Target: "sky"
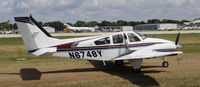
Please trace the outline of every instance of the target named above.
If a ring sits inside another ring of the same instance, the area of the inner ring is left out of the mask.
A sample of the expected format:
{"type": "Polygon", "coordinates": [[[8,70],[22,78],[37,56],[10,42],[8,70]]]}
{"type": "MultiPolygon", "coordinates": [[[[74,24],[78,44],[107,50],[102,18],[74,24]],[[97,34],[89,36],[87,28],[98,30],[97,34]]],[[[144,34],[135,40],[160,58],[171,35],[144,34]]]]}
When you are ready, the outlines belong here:
{"type": "Polygon", "coordinates": [[[181,20],[183,19],[192,20],[196,18],[200,18],[200,0],[0,0],[0,22],[6,21],[9,19],[14,22],[14,21],[13,17],[20,16],[30,16],[30,12],[34,18],[39,21],[45,22],[52,21],[61,21],[65,23],[67,22],[74,23],[79,20],[86,21],[96,21],[101,22],[102,20],[115,21],[119,20],[134,21],[146,21],[149,19],[168,19],[181,20]]]}

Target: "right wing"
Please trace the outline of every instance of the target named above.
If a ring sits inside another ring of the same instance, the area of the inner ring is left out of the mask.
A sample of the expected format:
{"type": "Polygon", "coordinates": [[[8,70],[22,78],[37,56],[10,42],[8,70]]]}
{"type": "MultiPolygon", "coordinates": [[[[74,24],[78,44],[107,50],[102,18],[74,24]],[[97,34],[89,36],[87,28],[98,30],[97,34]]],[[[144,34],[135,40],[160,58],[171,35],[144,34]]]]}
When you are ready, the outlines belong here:
{"type": "Polygon", "coordinates": [[[153,51],[146,52],[148,51],[140,52],[142,51],[134,51],[134,52],[121,56],[114,59],[115,60],[119,60],[134,59],[138,59],[153,58],[167,56],[169,56],[183,54],[183,52],[181,51],[165,52],[161,52],[153,51]]]}

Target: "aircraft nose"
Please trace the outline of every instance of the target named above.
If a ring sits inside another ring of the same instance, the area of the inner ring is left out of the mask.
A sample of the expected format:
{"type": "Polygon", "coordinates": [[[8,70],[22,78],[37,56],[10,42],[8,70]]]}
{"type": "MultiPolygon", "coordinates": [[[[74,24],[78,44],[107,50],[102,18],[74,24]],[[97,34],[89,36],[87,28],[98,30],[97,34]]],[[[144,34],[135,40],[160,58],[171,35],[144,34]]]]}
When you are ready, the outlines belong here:
{"type": "Polygon", "coordinates": [[[177,43],[176,48],[181,48],[182,46],[178,44],[177,43]]]}
{"type": "Polygon", "coordinates": [[[168,43],[176,44],[172,41],[168,40],[167,40],[163,40],[163,42],[168,43]]]}

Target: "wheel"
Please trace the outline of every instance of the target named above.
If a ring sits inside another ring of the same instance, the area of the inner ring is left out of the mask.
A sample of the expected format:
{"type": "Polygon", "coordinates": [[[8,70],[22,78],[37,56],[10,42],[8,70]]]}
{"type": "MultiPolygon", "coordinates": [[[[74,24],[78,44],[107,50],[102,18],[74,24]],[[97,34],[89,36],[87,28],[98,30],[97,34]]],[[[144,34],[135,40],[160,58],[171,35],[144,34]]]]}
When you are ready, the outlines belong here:
{"type": "Polygon", "coordinates": [[[170,64],[166,61],[163,61],[162,66],[164,67],[168,67],[169,65],[170,64]]]}
{"type": "Polygon", "coordinates": [[[122,60],[116,60],[115,63],[117,66],[123,66],[124,65],[124,61],[122,60]]]}
{"type": "Polygon", "coordinates": [[[141,68],[137,69],[133,69],[133,67],[131,71],[135,73],[139,73],[141,70],[141,68]]]}

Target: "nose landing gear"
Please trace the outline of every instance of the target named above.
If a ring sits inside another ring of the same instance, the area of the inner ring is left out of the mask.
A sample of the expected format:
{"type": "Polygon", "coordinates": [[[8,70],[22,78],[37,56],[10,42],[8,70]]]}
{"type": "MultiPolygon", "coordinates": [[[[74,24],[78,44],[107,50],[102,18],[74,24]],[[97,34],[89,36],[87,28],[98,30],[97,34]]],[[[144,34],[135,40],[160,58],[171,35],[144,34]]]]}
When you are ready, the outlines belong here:
{"type": "Polygon", "coordinates": [[[117,66],[123,66],[124,65],[124,61],[122,60],[116,60],[115,63],[117,66]]]}
{"type": "Polygon", "coordinates": [[[166,68],[167,67],[169,66],[169,63],[167,62],[165,57],[163,57],[162,67],[166,68]]]}

